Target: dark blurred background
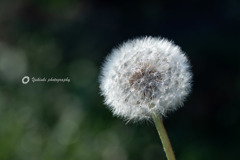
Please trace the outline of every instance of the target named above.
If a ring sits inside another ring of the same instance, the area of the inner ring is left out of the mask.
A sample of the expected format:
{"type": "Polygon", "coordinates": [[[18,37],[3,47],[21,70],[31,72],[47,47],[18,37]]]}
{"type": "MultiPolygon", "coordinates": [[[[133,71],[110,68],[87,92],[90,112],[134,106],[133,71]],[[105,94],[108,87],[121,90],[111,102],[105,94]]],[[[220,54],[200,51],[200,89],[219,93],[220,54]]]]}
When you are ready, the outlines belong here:
{"type": "Polygon", "coordinates": [[[112,114],[103,103],[103,97],[99,96],[98,79],[99,71],[106,55],[110,53],[112,48],[129,39],[141,36],[161,36],[173,41],[185,51],[191,62],[193,74],[193,90],[183,108],[169,115],[164,121],[167,130],[173,147],[178,160],[239,160],[240,126],[240,46],[240,2],[236,0],[204,1],[171,1],[163,0],[158,2],[150,1],[125,2],[121,1],[108,1],[100,0],[96,2],[87,0],[21,0],[0,0],[0,160],[138,160],[145,160],[166,159],[157,133],[153,124],[149,123],[127,124],[122,120],[112,116],[112,114]],[[30,77],[39,77],[70,78],[71,83],[47,83],[41,82],[22,84],[22,78],[26,75],[30,77]]]}

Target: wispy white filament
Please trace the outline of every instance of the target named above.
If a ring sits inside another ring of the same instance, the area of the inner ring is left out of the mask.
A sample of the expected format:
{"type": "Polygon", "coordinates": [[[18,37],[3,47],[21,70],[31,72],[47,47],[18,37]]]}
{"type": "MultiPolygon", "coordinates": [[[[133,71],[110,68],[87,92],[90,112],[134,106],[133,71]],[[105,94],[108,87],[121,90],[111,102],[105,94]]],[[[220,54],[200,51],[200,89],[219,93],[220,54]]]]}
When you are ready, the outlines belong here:
{"type": "Polygon", "coordinates": [[[113,50],[111,54],[107,58],[102,68],[100,79],[100,87],[102,95],[105,97],[105,102],[115,115],[122,117],[128,120],[138,120],[149,119],[151,116],[151,111],[165,116],[169,111],[173,111],[182,106],[183,102],[190,91],[191,87],[191,79],[192,75],[190,71],[190,67],[187,59],[181,48],[165,39],[148,37],[131,40],[126,42],[119,47],[113,50]]]}

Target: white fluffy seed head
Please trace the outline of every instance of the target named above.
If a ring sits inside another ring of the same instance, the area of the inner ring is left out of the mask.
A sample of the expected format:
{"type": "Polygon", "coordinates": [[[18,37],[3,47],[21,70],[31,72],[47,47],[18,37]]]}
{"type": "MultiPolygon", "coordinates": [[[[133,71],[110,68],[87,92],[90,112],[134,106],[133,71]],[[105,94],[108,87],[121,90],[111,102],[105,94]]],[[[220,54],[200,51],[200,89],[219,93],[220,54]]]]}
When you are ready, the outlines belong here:
{"type": "Polygon", "coordinates": [[[154,112],[165,116],[168,112],[173,111],[182,106],[183,102],[190,91],[192,74],[190,71],[190,65],[184,53],[179,47],[165,39],[149,37],[144,38],[139,38],[132,40],[126,42],[119,47],[113,50],[111,54],[107,58],[102,68],[100,79],[100,87],[102,95],[105,97],[105,102],[115,115],[122,117],[126,119],[135,121],[140,120],[147,120],[151,118],[151,113],[154,112]]]}

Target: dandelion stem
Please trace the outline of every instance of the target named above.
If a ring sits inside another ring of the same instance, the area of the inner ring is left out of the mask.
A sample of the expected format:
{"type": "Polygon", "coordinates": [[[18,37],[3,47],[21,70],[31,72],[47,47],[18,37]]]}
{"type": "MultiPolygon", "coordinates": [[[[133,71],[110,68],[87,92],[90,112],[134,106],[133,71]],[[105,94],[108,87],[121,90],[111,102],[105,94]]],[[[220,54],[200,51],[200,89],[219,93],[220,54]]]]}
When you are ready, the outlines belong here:
{"type": "Polygon", "coordinates": [[[152,113],[152,117],[154,122],[159,135],[162,142],[163,147],[167,158],[169,160],[176,160],[171,144],[168,137],[167,133],[163,124],[162,119],[159,114],[158,116],[156,113],[152,113]]]}

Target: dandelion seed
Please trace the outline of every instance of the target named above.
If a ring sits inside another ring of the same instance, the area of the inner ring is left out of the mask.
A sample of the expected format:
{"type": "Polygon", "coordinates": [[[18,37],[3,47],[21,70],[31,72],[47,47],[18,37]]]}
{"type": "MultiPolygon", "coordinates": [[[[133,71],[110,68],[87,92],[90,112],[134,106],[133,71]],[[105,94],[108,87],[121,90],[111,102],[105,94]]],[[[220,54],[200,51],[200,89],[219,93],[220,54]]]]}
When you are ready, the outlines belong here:
{"type": "Polygon", "coordinates": [[[189,63],[183,51],[176,45],[165,39],[148,37],[131,40],[126,42],[119,47],[113,50],[112,53],[108,56],[106,61],[103,66],[100,78],[100,87],[102,95],[105,97],[105,102],[115,115],[122,117],[126,119],[135,121],[140,120],[146,120],[150,119],[153,112],[164,116],[171,111],[178,109],[183,103],[191,88],[191,75],[189,63]]]}

